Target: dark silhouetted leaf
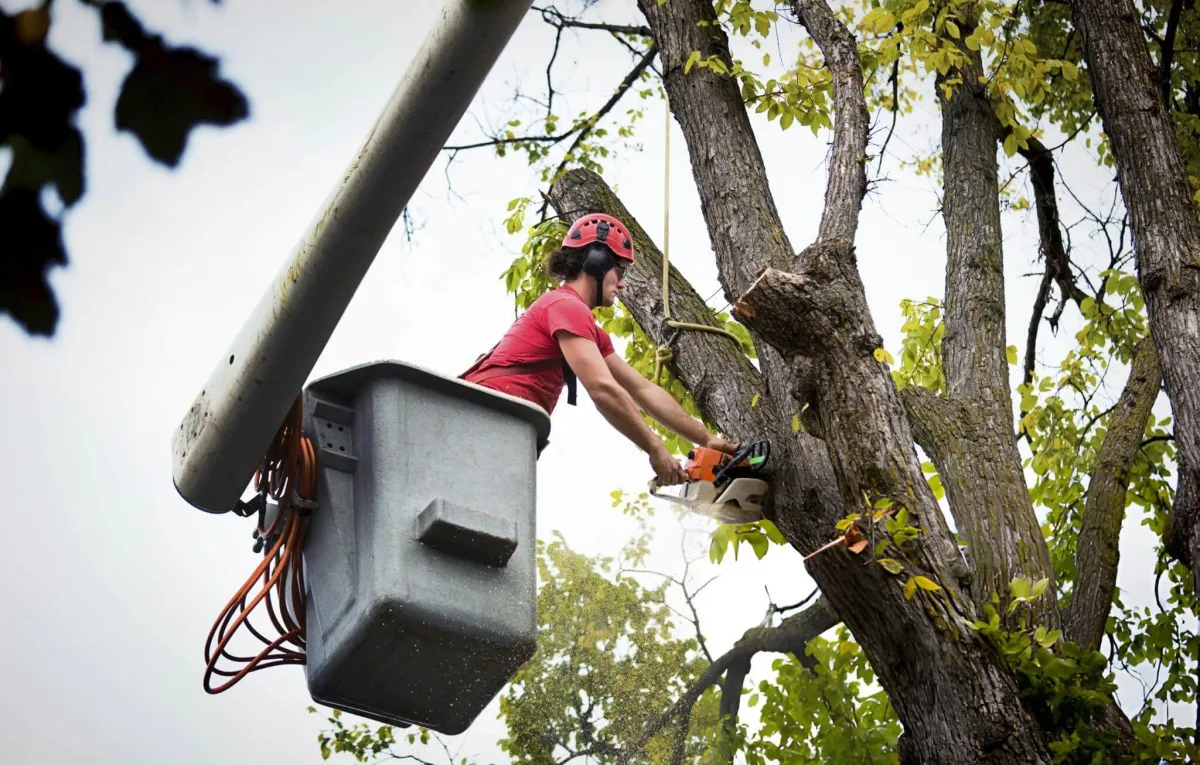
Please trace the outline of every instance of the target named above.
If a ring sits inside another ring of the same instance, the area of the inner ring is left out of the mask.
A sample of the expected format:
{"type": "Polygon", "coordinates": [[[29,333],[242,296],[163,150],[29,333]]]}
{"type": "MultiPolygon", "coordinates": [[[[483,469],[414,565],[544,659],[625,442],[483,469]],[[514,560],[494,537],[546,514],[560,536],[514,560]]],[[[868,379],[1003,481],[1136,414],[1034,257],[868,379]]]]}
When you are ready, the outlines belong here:
{"type": "Polygon", "coordinates": [[[50,336],[54,333],[59,313],[57,303],[45,276],[49,266],[66,264],[59,223],[47,216],[41,205],[36,190],[6,188],[0,195],[0,231],[4,232],[3,249],[0,253],[0,311],[7,311],[30,334],[50,336]]]}
{"type": "Polygon", "coordinates": [[[149,35],[121,2],[110,2],[103,6],[101,14],[104,40],[117,42],[136,56],[136,63],[124,81],[116,106],[115,118],[117,129],[132,132],[153,159],[173,167],[180,161],[192,129],[201,124],[228,126],[245,118],[249,112],[248,102],[237,86],[219,78],[219,60],[191,47],[174,48],[166,44],[160,36],[149,35]]]}
{"type": "Polygon", "coordinates": [[[52,20],[47,9],[33,9],[9,16],[0,11],[0,139],[12,152],[11,166],[0,191],[0,231],[5,232],[0,256],[0,312],[8,312],[30,334],[53,335],[60,312],[46,276],[50,266],[66,264],[59,222],[48,216],[40,201],[43,188],[53,184],[65,206],[73,205],[82,195],[85,187],[83,137],[74,125],[75,112],[86,102],[81,72],[46,49],[44,42],[52,20]]]}

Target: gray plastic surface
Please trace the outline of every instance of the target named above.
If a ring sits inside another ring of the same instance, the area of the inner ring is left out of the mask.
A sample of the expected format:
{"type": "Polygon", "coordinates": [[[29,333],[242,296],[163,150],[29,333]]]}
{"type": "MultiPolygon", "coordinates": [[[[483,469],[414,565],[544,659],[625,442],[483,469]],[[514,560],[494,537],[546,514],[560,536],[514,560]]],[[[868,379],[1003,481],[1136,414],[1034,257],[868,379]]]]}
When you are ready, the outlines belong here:
{"type": "Polygon", "coordinates": [[[389,361],[359,366],[311,383],[304,393],[305,428],[318,447],[318,508],[311,517],[304,553],[307,587],[307,677],[310,694],[321,703],[388,724],[417,724],[449,735],[463,732],[536,649],[535,497],[537,456],[547,441],[550,420],[543,410],[524,401],[399,362],[389,361]]]}

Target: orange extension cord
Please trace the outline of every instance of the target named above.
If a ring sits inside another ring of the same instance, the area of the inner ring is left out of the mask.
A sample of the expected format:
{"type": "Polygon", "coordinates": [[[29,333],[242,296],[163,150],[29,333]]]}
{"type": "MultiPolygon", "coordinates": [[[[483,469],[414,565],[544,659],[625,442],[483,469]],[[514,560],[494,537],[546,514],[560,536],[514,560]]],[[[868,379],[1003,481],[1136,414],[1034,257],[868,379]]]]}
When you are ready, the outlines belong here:
{"type": "Polygon", "coordinates": [[[317,472],[314,445],[302,432],[302,400],[298,397],[267,451],[255,477],[255,490],[278,503],[278,511],[269,528],[265,528],[265,500],[258,512],[257,538],[267,540],[263,560],[225,607],[212,626],[205,647],[206,669],[203,682],[206,693],[217,694],[229,689],[252,671],[280,665],[305,663],[305,588],[302,553],[308,516],[316,496],[317,472]],[[241,656],[229,652],[229,643],[242,626],[265,647],[254,656],[241,656]],[[264,601],[275,636],[270,638],[249,622],[250,613],[264,601]],[[234,669],[217,668],[220,659],[234,663],[234,669]],[[214,676],[230,679],[214,687],[214,676]]]}

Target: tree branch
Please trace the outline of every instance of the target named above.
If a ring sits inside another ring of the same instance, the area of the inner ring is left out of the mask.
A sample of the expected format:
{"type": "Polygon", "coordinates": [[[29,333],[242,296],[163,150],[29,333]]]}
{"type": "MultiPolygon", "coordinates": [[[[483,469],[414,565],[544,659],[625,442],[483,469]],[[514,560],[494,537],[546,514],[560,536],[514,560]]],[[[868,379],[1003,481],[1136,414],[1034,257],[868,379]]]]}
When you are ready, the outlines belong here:
{"type": "Polygon", "coordinates": [[[832,156],[829,166],[825,203],[818,236],[820,240],[837,239],[853,241],[857,230],[861,204],[866,192],[866,151],[869,119],[863,92],[863,81],[856,40],[824,0],[792,0],[793,7],[800,20],[820,49],[833,78],[835,115],[832,156]]]}
{"type": "Polygon", "coordinates": [[[532,6],[532,10],[540,12],[545,22],[559,29],[576,28],[605,31],[615,34],[621,34],[651,37],[652,33],[649,27],[642,25],[622,25],[602,23],[584,22],[564,15],[556,8],[551,6],[545,7],[532,6]]]}
{"type": "MultiPolygon", "coordinates": [[[[600,119],[609,112],[638,80],[646,69],[650,66],[658,51],[656,43],[652,43],[645,53],[632,70],[624,78],[608,101],[590,118],[586,121],[573,142],[564,155],[563,159],[550,178],[555,179],[561,174],[572,159],[574,152],[592,131],[600,119]]],[[[546,198],[541,208],[541,214],[545,214],[549,202],[546,198]]]]}
{"type": "MultiPolygon", "coordinates": [[[[462,151],[488,147],[495,147],[534,142],[555,145],[574,135],[575,139],[567,150],[553,177],[557,177],[570,161],[573,153],[606,115],[610,112],[650,65],[657,54],[657,47],[653,42],[632,69],[619,84],[609,100],[587,119],[574,125],[571,129],[555,134],[506,137],[492,137],[487,140],[466,144],[444,146],[442,150],[448,152],[453,156],[462,151]]],[[[547,83],[549,88],[549,66],[547,72],[547,83]]],[[[543,203],[542,212],[547,208],[543,203]]],[[[550,93],[553,98],[552,87],[550,93]]]]}
{"type": "MultiPolygon", "coordinates": [[[[1139,281],[1174,417],[1177,450],[1193,475],[1190,480],[1200,483],[1200,385],[1200,342],[1195,329],[1200,323],[1200,225],[1175,127],[1155,86],[1155,74],[1132,0],[1070,0],[1076,27],[1080,31],[1096,103],[1115,158],[1122,197],[1129,214],[1139,281]]],[[[1189,540],[1200,536],[1200,527],[1188,532],[1189,540]]],[[[1200,572],[1193,557],[1194,576],[1200,572]]]]}
{"type": "Polygon", "coordinates": [[[1119,555],[1119,535],[1125,512],[1129,469],[1140,447],[1147,420],[1161,386],[1161,376],[1153,340],[1147,338],[1139,344],[1128,381],[1112,416],[1097,456],[1088,489],[1076,556],[1077,576],[1064,621],[1066,637],[1088,650],[1099,650],[1115,589],[1119,555]]]}
{"type": "MultiPolygon", "coordinates": [[[[1180,452],[1177,456],[1178,463],[1177,468],[1178,478],[1173,505],[1167,526],[1163,535],[1164,547],[1167,554],[1190,569],[1194,569],[1194,561],[1200,560],[1200,539],[1194,538],[1192,530],[1200,527],[1200,487],[1185,462],[1186,458],[1180,452]]],[[[1196,581],[1198,588],[1200,590],[1200,581],[1196,581]]]]}
{"type": "MultiPolygon", "coordinates": [[[[1033,380],[1036,362],[1036,354],[1038,334],[1053,282],[1053,267],[1047,262],[1033,306],[1027,332],[1022,380],[1025,385],[1030,385],[1033,380]]],[[[1020,415],[1022,419],[1028,412],[1022,409],[1020,415]]]]}
{"type": "Polygon", "coordinates": [[[1162,42],[1159,75],[1162,99],[1164,107],[1168,112],[1172,110],[1171,75],[1172,62],[1175,51],[1175,42],[1183,7],[1183,0],[1174,0],[1170,9],[1164,38],[1162,42]]]}
{"type": "MultiPolygon", "coordinates": [[[[939,469],[958,531],[967,542],[966,554],[973,573],[971,595],[978,608],[989,602],[995,592],[1006,605],[1012,578],[1053,579],[1051,560],[1028,492],[1012,422],[1011,392],[1006,354],[1006,318],[1003,241],[999,204],[999,171],[996,159],[998,122],[983,80],[985,71],[981,51],[969,49],[961,40],[955,42],[964,63],[936,79],[936,91],[941,108],[944,181],[943,214],[946,228],[945,327],[942,354],[948,396],[961,420],[948,429],[926,430],[931,443],[922,443],[939,469]]],[[[1039,624],[1057,625],[1059,613],[1052,595],[1035,602],[1039,624]]],[[[972,34],[977,20],[972,13],[959,20],[962,39],[972,34]]]]}
{"type": "Polygon", "coordinates": [[[792,653],[802,655],[808,642],[839,623],[839,618],[827,601],[821,597],[809,608],[786,619],[777,627],[759,627],[748,630],[730,650],[713,662],[685,692],[675,704],[652,721],[637,740],[626,748],[618,760],[618,765],[625,765],[644,749],[647,743],[673,720],[681,715],[687,715],[705,690],[716,683],[733,664],[761,652],[792,653]]]}
{"type": "Polygon", "coordinates": [[[1055,282],[1059,287],[1064,299],[1070,299],[1078,305],[1089,296],[1077,286],[1071,272],[1069,256],[1064,245],[1055,188],[1055,170],[1052,152],[1033,136],[1027,139],[1028,148],[1018,150],[1029,163],[1031,180],[1034,192],[1039,231],[1039,249],[1055,282]]]}

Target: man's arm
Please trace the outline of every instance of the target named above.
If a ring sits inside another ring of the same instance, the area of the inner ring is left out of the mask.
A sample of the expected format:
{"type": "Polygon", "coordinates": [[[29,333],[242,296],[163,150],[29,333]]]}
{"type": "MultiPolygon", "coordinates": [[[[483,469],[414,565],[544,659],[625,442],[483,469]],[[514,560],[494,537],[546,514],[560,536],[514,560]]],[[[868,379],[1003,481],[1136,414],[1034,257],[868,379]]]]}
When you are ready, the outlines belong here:
{"type": "Polygon", "coordinates": [[[709,432],[705,426],[685,411],[670,393],[647,379],[614,353],[605,358],[606,364],[616,382],[654,419],[681,437],[696,444],[729,453],[735,450],[735,445],[709,432]]]}
{"type": "Polygon", "coordinates": [[[647,427],[629,394],[615,379],[595,343],[591,340],[560,330],[554,334],[569,366],[583,385],[597,408],[610,424],[647,453],[660,485],[671,485],[684,482],[687,478],[681,466],[669,453],[655,434],[647,427]]]}

